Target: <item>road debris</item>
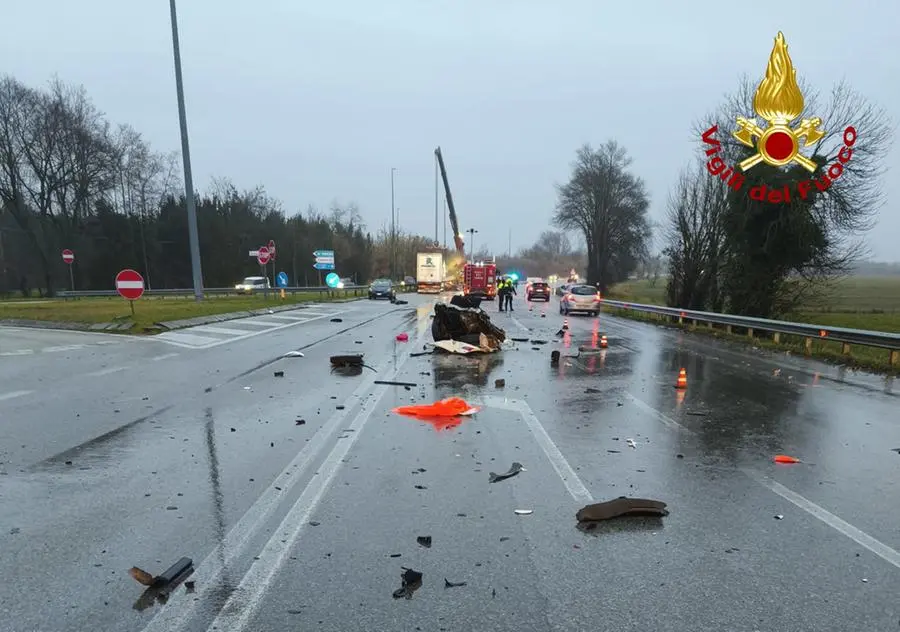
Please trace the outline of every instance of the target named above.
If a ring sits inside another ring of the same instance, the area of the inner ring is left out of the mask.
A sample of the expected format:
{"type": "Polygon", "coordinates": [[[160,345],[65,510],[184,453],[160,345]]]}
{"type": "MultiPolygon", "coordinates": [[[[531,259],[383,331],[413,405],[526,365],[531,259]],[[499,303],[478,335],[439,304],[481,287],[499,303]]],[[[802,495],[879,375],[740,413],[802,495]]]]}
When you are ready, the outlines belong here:
{"type": "Polygon", "coordinates": [[[517,509],[513,512],[517,515],[529,515],[533,514],[533,510],[529,509],[517,509]]]}
{"type": "Polygon", "coordinates": [[[409,340],[409,337],[407,333],[404,332],[396,335],[396,340],[401,342],[405,342],[409,340]]]}
{"type": "Polygon", "coordinates": [[[408,301],[400,299],[396,299],[392,302],[396,305],[407,305],[408,303],[408,301]]]}
{"type": "Polygon", "coordinates": [[[392,411],[398,414],[417,417],[423,416],[430,417],[450,417],[470,415],[478,411],[479,407],[473,407],[460,397],[451,397],[432,403],[434,404],[413,405],[394,408],[392,411]]]}
{"type": "Polygon", "coordinates": [[[529,341],[533,344],[538,345],[543,345],[548,343],[548,341],[547,340],[537,339],[532,339],[529,341]]]}
{"type": "Polygon", "coordinates": [[[282,356],[286,358],[289,357],[305,357],[305,355],[300,351],[289,351],[282,356]]]}
{"type": "Polygon", "coordinates": [[[404,567],[400,568],[404,571],[401,574],[402,585],[400,589],[394,591],[392,596],[396,599],[402,598],[411,599],[415,591],[419,589],[422,585],[423,577],[423,573],[404,567]]]}
{"type": "Polygon", "coordinates": [[[274,377],[279,378],[285,377],[284,376],[284,371],[282,370],[278,370],[280,371],[274,371],[274,377]]]}
{"type": "Polygon", "coordinates": [[[635,441],[634,440],[634,439],[630,438],[626,439],[626,444],[630,447],[634,449],[636,449],[637,446],[635,441]]]}
{"type": "Polygon", "coordinates": [[[621,496],[613,500],[584,506],[575,515],[579,523],[586,522],[595,522],[625,516],[667,516],[669,513],[664,502],[653,500],[621,496]]]}
{"type": "Polygon", "coordinates": [[[417,536],[417,543],[421,546],[425,548],[431,548],[432,544],[432,536],[417,536]]]}
{"type": "Polygon", "coordinates": [[[496,379],[494,383],[495,388],[500,389],[501,389],[505,387],[505,379],[500,378],[502,379],[496,379]]]}
{"type": "Polygon", "coordinates": [[[798,458],[786,455],[779,454],[774,456],[772,460],[776,463],[789,464],[794,464],[802,462],[798,458]]]}
{"type": "Polygon", "coordinates": [[[551,353],[551,366],[558,366],[560,359],[561,354],[559,350],[553,350],[551,353]]]}
{"type": "Polygon", "coordinates": [[[445,578],[445,588],[463,587],[467,585],[467,583],[465,582],[451,582],[445,578]]]}
{"type": "Polygon", "coordinates": [[[295,420],[295,425],[305,425],[306,421],[305,419],[299,418],[295,420]]]}
{"type": "Polygon", "coordinates": [[[784,519],[784,515],[778,514],[774,516],[774,519],[778,520],[782,520],[784,519]]]}
{"type": "Polygon", "coordinates": [[[524,471],[527,471],[521,463],[517,462],[513,462],[510,469],[507,472],[499,474],[492,472],[489,473],[489,483],[495,483],[510,478],[524,471]]]}
{"type": "Polygon", "coordinates": [[[899,454],[900,454],[900,448],[894,448],[890,450],[893,451],[899,454]]]}
{"type": "Polygon", "coordinates": [[[332,318],[330,321],[330,322],[337,323],[343,322],[344,321],[340,318],[332,318]]]}
{"type": "Polygon", "coordinates": [[[584,392],[587,394],[595,394],[603,392],[599,389],[598,389],[591,387],[587,387],[584,392]]]}
{"type": "Polygon", "coordinates": [[[525,338],[519,337],[512,337],[511,340],[515,342],[528,342],[529,340],[526,336],[525,338]]]}
{"type": "Polygon", "coordinates": [[[440,303],[435,305],[435,315],[432,325],[432,336],[437,346],[455,353],[454,346],[438,345],[438,343],[449,341],[459,342],[478,347],[484,352],[490,353],[498,351],[501,345],[506,339],[505,331],[493,324],[486,312],[478,307],[461,307],[451,302],[450,306],[440,303]]]}
{"type": "Polygon", "coordinates": [[[178,580],[184,580],[193,570],[193,563],[190,557],[182,557],[160,575],[154,576],[146,571],[135,566],[129,570],[129,574],[137,581],[141,584],[149,587],[166,585],[178,580]]]}
{"type": "Polygon", "coordinates": [[[375,380],[373,384],[380,385],[387,385],[407,387],[416,387],[417,383],[399,381],[385,380],[375,380]]]}

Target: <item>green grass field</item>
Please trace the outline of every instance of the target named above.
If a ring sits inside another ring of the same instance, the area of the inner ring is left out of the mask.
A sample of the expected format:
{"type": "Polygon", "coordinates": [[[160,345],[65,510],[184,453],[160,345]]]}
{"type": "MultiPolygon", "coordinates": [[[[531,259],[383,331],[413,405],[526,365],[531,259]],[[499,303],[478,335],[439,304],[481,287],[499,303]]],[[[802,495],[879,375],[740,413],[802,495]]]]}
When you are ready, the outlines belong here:
{"type": "Polygon", "coordinates": [[[0,320],[15,319],[87,324],[118,322],[134,322],[131,333],[146,333],[155,323],[203,316],[245,311],[283,305],[317,301],[339,300],[353,297],[353,291],[344,292],[339,290],[334,292],[332,297],[319,292],[287,294],[285,299],[279,298],[275,292],[270,293],[267,300],[263,295],[208,297],[203,302],[195,302],[192,297],[165,298],[147,297],[135,301],[133,318],[129,302],[119,297],[85,298],[74,300],[53,299],[0,301],[0,320]]]}
{"type": "MultiPolygon", "coordinates": [[[[900,332],[900,277],[850,277],[836,282],[821,302],[804,306],[784,319],[819,325],[891,332],[900,332]]],[[[841,344],[818,339],[813,342],[812,355],[821,358],[886,371],[897,371],[900,367],[889,365],[888,350],[856,346],[851,348],[849,356],[842,354],[841,344]]],[[[663,305],[666,281],[660,278],[655,285],[643,280],[618,284],[609,291],[609,298],[640,303],[663,305]]],[[[766,347],[790,350],[802,354],[805,350],[803,338],[783,336],[778,344],[767,338],[754,338],[752,343],[766,347]]],[[[736,340],[747,340],[746,336],[729,335],[720,329],[709,330],[701,326],[698,331],[736,340]]],[[[660,321],[653,316],[624,310],[611,310],[616,313],[635,319],[660,321]]]]}

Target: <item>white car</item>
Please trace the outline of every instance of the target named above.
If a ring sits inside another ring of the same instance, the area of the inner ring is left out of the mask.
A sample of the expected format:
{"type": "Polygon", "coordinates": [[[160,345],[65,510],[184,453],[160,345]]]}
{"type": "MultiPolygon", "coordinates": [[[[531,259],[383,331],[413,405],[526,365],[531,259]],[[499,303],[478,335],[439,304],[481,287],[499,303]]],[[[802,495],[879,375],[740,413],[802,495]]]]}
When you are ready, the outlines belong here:
{"type": "Polygon", "coordinates": [[[567,315],[574,312],[585,312],[592,316],[598,315],[601,308],[602,302],[601,294],[595,287],[590,285],[577,284],[568,287],[565,293],[560,300],[560,313],[567,315]]]}
{"type": "Polygon", "coordinates": [[[253,276],[251,277],[246,277],[242,282],[235,285],[235,289],[238,294],[251,294],[257,291],[263,291],[272,288],[267,277],[257,276],[253,276]]]}

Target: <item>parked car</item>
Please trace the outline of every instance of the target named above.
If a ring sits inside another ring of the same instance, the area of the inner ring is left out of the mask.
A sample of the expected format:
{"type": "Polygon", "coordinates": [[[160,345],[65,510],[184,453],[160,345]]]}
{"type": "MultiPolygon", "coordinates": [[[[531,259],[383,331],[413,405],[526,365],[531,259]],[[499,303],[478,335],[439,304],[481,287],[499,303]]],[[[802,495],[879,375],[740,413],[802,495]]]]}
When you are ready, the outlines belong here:
{"type": "Polygon", "coordinates": [[[602,302],[602,298],[600,293],[594,286],[588,285],[579,284],[568,287],[567,291],[560,300],[560,313],[567,315],[574,312],[585,312],[593,316],[598,315],[602,302]]]}
{"type": "Polygon", "coordinates": [[[396,296],[390,279],[378,279],[373,281],[369,288],[368,297],[371,300],[376,300],[380,298],[384,298],[388,299],[392,302],[396,300],[396,296]]]}
{"type": "Polygon", "coordinates": [[[250,276],[252,277],[247,277],[241,282],[235,285],[235,289],[238,294],[251,294],[257,291],[263,291],[272,287],[267,277],[257,276],[250,276]]]}
{"type": "Polygon", "coordinates": [[[528,301],[540,299],[549,302],[551,298],[551,290],[549,284],[541,280],[537,281],[534,281],[529,284],[526,291],[526,297],[528,301]]]}

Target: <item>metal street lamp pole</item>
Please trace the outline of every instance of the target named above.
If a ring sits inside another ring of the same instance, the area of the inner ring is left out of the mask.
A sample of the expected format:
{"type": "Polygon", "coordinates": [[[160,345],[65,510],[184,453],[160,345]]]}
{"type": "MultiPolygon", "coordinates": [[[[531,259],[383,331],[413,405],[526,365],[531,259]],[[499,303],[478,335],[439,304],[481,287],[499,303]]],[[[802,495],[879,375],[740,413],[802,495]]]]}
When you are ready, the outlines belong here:
{"type": "Polygon", "coordinates": [[[391,205],[392,209],[391,222],[391,236],[390,259],[390,271],[391,279],[395,281],[396,253],[395,255],[396,243],[396,231],[395,208],[395,198],[394,175],[397,169],[392,167],[391,170],[391,205]]]}
{"type": "Polygon", "coordinates": [[[194,196],[184,96],[179,40],[178,35],[176,7],[175,0],[170,0],[170,6],[176,86],[179,114],[185,189],[185,196],[188,219],[189,243],[190,247],[194,294],[197,301],[201,301],[203,297],[203,286],[196,210],[194,196]]]}
{"type": "Polygon", "coordinates": [[[477,229],[471,228],[467,231],[470,235],[470,259],[474,259],[474,234],[478,233],[477,229]]]}

